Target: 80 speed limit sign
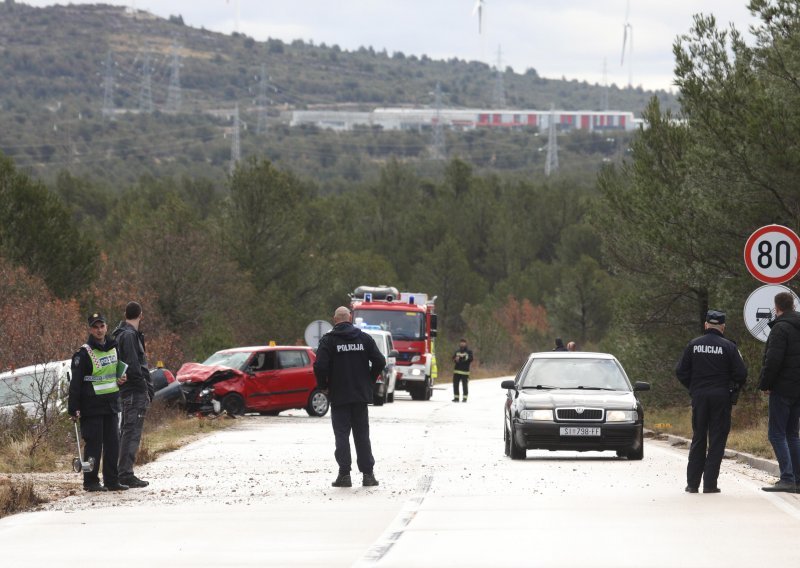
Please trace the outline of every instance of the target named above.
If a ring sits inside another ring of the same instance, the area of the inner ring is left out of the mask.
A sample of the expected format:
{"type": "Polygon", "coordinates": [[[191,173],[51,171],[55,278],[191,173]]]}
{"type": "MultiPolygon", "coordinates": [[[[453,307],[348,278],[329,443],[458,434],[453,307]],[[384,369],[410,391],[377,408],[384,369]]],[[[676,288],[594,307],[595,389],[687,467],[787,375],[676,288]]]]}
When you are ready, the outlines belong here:
{"type": "Polygon", "coordinates": [[[757,230],[747,240],[744,251],[744,260],[751,275],[760,281],[769,284],[781,284],[793,278],[800,270],[800,260],[797,255],[800,250],[800,239],[796,233],[787,227],[776,225],[768,225],[757,230]]]}

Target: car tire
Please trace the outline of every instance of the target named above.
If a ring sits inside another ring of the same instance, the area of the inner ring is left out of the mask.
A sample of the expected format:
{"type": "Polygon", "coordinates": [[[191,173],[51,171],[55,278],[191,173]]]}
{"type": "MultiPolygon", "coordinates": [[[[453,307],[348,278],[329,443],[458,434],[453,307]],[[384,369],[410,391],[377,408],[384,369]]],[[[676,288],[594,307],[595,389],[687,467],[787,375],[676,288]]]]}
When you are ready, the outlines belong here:
{"type": "Polygon", "coordinates": [[[417,401],[424,399],[425,391],[425,385],[413,385],[409,386],[409,390],[412,400],[417,401]]]}
{"type": "Polygon", "coordinates": [[[330,405],[329,397],[326,393],[319,389],[314,389],[310,395],[305,409],[309,416],[320,417],[324,416],[328,412],[330,405]]]}
{"type": "Polygon", "coordinates": [[[518,446],[515,439],[513,428],[513,426],[509,436],[510,437],[509,450],[509,455],[512,460],[522,460],[526,459],[527,455],[527,449],[523,447],[518,446]]]}
{"type": "Polygon", "coordinates": [[[511,449],[510,438],[509,433],[508,435],[508,430],[504,427],[503,432],[504,430],[504,452],[505,456],[510,456],[511,449]]]}
{"type": "Polygon", "coordinates": [[[225,411],[227,414],[236,416],[244,414],[246,409],[244,400],[241,395],[235,393],[231,393],[222,398],[221,403],[221,410],[225,411]]]}
{"type": "Polygon", "coordinates": [[[393,403],[394,401],[394,392],[387,394],[386,401],[388,403],[393,403]]]}
{"type": "Polygon", "coordinates": [[[426,377],[424,385],[424,390],[423,399],[427,401],[432,398],[433,386],[431,377],[426,377]]]}
{"type": "Polygon", "coordinates": [[[641,443],[637,449],[633,449],[627,452],[627,459],[633,461],[638,461],[643,459],[643,453],[644,447],[641,443]]]}

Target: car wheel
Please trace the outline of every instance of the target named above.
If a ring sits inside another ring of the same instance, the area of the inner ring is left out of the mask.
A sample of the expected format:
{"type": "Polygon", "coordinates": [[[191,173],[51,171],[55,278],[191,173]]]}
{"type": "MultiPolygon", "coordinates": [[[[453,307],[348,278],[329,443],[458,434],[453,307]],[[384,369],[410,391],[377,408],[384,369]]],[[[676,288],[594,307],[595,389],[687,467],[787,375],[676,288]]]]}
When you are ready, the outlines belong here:
{"type": "Polygon", "coordinates": [[[394,401],[394,392],[387,394],[386,402],[391,403],[395,402],[394,401]]]}
{"type": "Polygon", "coordinates": [[[328,412],[330,404],[328,396],[322,391],[318,389],[314,389],[311,394],[305,411],[311,416],[322,417],[328,412]]]}
{"type": "Polygon", "coordinates": [[[641,443],[638,448],[639,449],[631,450],[627,453],[627,460],[638,461],[643,459],[643,451],[644,447],[641,443]]]}
{"type": "Polygon", "coordinates": [[[238,393],[230,393],[221,400],[221,409],[231,415],[242,415],[245,411],[245,406],[244,399],[238,393]]]}
{"type": "Polygon", "coordinates": [[[506,428],[504,427],[503,432],[504,430],[504,453],[506,456],[510,456],[511,448],[510,441],[510,437],[506,428]]]}
{"type": "Polygon", "coordinates": [[[527,452],[526,448],[518,446],[514,435],[513,426],[510,435],[510,443],[509,454],[512,460],[524,460],[527,456],[527,452]]]}
{"type": "Polygon", "coordinates": [[[412,399],[416,401],[423,400],[425,394],[425,390],[424,385],[418,386],[414,385],[409,387],[409,391],[412,399]]]}

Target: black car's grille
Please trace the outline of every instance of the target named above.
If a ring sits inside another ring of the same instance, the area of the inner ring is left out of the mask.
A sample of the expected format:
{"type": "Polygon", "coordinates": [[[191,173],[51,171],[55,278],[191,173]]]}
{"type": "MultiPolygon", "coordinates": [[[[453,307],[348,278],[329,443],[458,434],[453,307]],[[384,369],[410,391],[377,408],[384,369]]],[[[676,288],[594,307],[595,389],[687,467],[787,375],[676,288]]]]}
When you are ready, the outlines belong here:
{"type": "Polygon", "coordinates": [[[599,422],[603,420],[604,413],[604,409],[588,408],[556,408],[556,419],[562,421],[595,421],[599,422]]]}

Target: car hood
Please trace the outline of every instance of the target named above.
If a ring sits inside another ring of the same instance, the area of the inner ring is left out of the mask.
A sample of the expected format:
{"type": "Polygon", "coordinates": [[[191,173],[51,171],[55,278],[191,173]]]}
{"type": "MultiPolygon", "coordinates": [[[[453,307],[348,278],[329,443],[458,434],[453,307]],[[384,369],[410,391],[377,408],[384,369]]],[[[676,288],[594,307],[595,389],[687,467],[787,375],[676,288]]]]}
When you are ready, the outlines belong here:
{"type": "Polygon", "coordinates": [[[520,401],[528,408],[548,408],[580,406],[585,407],[597,407],[609,409],[630,409],[636,407],[636,399],[632,391],[586,391],[574,389],[565,389],[563,390],[552,390],[540,391],[528,390],[520,392],[520,401]]]}
{"type": "Polygon", "coordinates": [[[244,376],[243,372],[228,367],[220,366],[212,366],[199,363],[185,363],[178,371],[176,378],[180,383],[192,383],[217,382],[229,379],[236,376],[244,376]]]}

